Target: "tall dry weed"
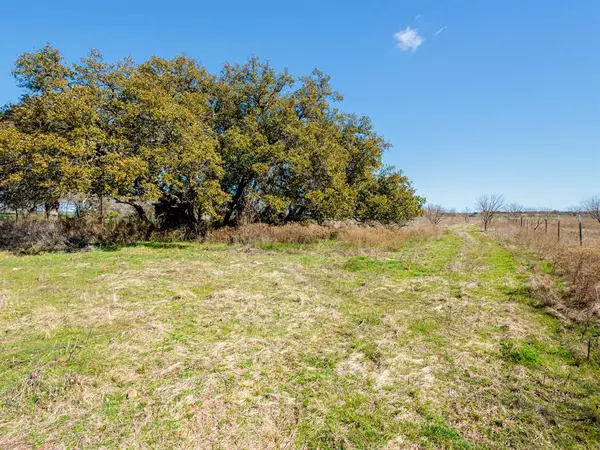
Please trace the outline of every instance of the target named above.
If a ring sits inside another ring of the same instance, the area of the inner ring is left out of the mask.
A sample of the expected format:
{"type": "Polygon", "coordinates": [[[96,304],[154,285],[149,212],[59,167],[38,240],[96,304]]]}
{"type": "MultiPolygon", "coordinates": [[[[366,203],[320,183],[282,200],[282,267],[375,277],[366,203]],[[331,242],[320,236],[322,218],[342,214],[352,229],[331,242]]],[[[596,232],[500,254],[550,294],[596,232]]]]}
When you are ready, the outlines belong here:
{"type": "Polygon", "coordinates": [[[210,231],[207,236],[208,242],[217,242],[248,245],[258,243],[284,243],[307,244],[330,239],[361,246],[378,246],[390,250],[394,250],[400,247],[409,239],[420,238],[424,239],[439,235],[443,232],[435,227],[418,226],[398,227],[392,227],[375,224],[361,225],[342,222],[330,222],[322,225],[312,223],[304,224],[289,224],[283,225],[251,224],[233,228],[223,228],[210,231]]]}
{"type": "MultiPolygon", "coordinates": [[[[528,248],[536,255],[552,263],[555,272],[567,282],[567,294],[562,301],[564,307],[571,309],[574,317],[593,315],[600,320],[600,242],[591,238],[586,241],[584,246],[580,246],[578,239],[574,239],[570,236],[564,236],[559,242],[557,234],[547,233],[543,230],[534,231],[530,229],[521,228],[518,224],[504,224],[496,228],[496,233],[509,242],[528,248]]],[[[588,234],[595,237],[595,229],[588,234]]],[[[546,293],[546,299],[551,295],[546,293]]]]}
{"type": "Polygon", "coordinates": [[[211,242],[217,242],[234,244],[273,243],[278,242],[304,244],[313,243],[324,239],[328,239],[335,235],[335,229],[314,224],[296,224],[296,223],[277,226],[259,223],[240,226],[236,228],[232,227],[227,227],[213,230],[208,233],[207,240],[211,242]]]}

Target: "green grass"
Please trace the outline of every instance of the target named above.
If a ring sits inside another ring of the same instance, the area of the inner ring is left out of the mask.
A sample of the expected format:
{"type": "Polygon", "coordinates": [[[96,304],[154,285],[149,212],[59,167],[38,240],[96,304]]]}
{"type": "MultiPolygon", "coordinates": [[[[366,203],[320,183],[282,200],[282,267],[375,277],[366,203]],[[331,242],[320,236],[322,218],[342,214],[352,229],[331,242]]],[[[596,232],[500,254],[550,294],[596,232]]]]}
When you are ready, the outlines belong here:
{"type": "MultiPolygon", "coordinates": [[[[264,244],[255,249],[218,244],[148,244],[80,253],[25,256],[0,255],[0,448],[315,448],[326,449],[418,448],[531,448],[534,435],[536,448],[594,448],[600,446],[599,350],[594,346],[590,360],[579,327],[564,323],[535,307],[527,289],[531,260],[509,251],[480,232],[456,228],[437,238],[410,240],[392,251],[329,240],[310,245],[264,244]]],[[[551,266],[538,262],[547,276],[553,276],[551,266]]]]}
{"type": "Polygon", "coordinates": [[[510,340],[501,341],[501,350],[503,357],[507,360],[517,364],[533,366],[538,366],[542,363],[540,352],[536,347],[516,341],[510,340]]]}

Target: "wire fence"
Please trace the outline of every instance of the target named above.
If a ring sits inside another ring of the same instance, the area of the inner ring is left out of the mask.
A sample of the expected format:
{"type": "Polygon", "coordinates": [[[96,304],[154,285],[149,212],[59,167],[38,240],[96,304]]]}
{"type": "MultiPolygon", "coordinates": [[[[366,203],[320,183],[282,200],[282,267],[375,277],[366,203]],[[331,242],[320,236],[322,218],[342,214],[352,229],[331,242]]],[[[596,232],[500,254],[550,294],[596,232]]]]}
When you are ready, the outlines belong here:
{"type": "Polygon", "coordinates": [[[567,245],[592,246],[596,246],[600,245],[600,224],[595,220],[587,218],[581,215],[573,216],[563,216],[559,215],[554,217],[542,216],[534,216],[521,216],[517,218],[509,218],[508,222],[515,226],[520,227],[522,231],[533,233],[544,234],[548,238],[553,238],[558,242],[567,245]]]}

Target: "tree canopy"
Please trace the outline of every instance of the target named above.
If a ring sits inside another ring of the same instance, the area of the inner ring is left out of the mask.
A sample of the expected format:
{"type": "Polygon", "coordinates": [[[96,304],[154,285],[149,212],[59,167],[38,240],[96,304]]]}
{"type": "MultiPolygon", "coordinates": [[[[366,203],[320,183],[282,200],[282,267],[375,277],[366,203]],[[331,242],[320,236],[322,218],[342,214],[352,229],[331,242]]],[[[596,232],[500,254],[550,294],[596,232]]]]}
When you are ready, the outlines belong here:
{"type": "Polygon", "coordinates": [[[152,204],[162,226],[186,226],[194,229],[205,224],[226,225],[252,221],[274,223],[347,218],[402,223],[419,214],[424,199],[417,196],[408,179],[399,171],[382,165],[382,155],[389,144],[375,132],[368,117],[345,113],[333,106],[343,99],[331,86],[330,77],[317,70],[297,80],[286,71],[278,72],[267,62],[254,58],[243,64],[226,64],[219,74],[211,74],[195,60],[184,56],[168,59],[154,57],[138,65],[128,58],[113,64],[106,63],[95,49],[78,63],[68,67],[58,50],[48,45],[37,52],[21,54],[12,70],[18,84],[26,91],[18,103],[5,106],[0,114],[0,203],[19,209],[55,208],[61,198],[75,194],[103,200],[108,199],[131,205],[142,220],[146,218],[143,205],[152,204]]]}

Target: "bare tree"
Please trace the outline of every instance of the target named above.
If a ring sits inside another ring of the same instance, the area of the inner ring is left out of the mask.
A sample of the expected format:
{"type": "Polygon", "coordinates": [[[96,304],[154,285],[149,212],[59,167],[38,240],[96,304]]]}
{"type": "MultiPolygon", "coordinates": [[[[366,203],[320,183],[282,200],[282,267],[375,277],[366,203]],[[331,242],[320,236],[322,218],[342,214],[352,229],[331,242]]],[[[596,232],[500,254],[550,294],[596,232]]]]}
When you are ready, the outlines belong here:
{"type": "Polygon", "coordinates": [[[550,208],[543,208],[538,211],[538,213],[542,218],[544,221],[551,222],[556,215],[557,211],[550,208]]]}
{"type": "Polygon", "coordinates": [[[507,219],[510,221],[515,221],[519,220],[522,216],[523,214],[524,208],[522,205],[515,203],[510,203],[506,205],[504,209],[506,213],[507,219]]]}
{"type": "Polygon", "coordinates": [[[543,208],[536,211],[532,211],[533,214],[530,217],[530,226],[534,231],[541,230],[546,230],[548,223],[552,222],[553,211],[547,208],[543,208]],[[544,228],[540,228],[543,224],[544,228]]]}
{"type": "Polygon", "coordinates": [[[481,218],[484,226],[484,231],[487,231],[488,225],[490,225],[495,218],[502,210],[505,202],[503,195],[484,195],[479,198],[476,203],[476,210],[481,214],[481,218]]]}
{"type": "Polygon", "coordinates": [[[568,215],[575,216],[576,216],[580,214],[582,209],[582,207],[577,205],[575,206],[571,206],[566,209],[566,212],[570,214],[568,215]]]}
{"type": "Polygon", "coordinates": [[[582,208],[585,213],[591,218],[597,220],[600,224],[600,195],[592,197],[583,203],[582,208]]]}
{"type": "Polygon", "coordinates": [[[445,218],[446,210],[440,205],[433,204],[427,205],[424,209],[424,216],[429,220],[432,225],[438,225],[445,218]]]}

